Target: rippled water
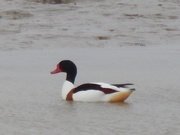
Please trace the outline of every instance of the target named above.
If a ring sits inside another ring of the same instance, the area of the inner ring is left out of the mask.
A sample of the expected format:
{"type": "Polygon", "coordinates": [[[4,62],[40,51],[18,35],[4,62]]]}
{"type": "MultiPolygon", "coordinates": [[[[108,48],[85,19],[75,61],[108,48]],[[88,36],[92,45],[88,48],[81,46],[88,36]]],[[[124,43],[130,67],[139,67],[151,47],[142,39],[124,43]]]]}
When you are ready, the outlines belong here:
{"type": "Polygon", "coordinates": [[[161,135],[178,135],[180,131],[180,110],[179,106],[180,100],[179,82],[180,70],[180,48],[177,46],[154,46],[150,47],[125,47],[113,49],[114,48],[78,49],[45,50],[1,52],[0,57],[1,64],[0,89],[0,133],[11,135],[25,135],[23,134],[44,135],[69,134],[78,135],[93,134],[98,135],[102,134],[107,135],[115,135],[119,134],[128,135],[150,135],[154,134],[161,135]],[[65,78],[65,74],[51,75],[49,73],[61,59],[71,59],[77,63],[78,67],[78,74],[76,84],[80,84],[84,82],[95,81],[100,81],[112,83],[120,83],[131,82],[135,84],[136,91],[123,103],[94,103],[72,102],[63,101],[60,96],[60,92],[61,86],[65,78]]]}

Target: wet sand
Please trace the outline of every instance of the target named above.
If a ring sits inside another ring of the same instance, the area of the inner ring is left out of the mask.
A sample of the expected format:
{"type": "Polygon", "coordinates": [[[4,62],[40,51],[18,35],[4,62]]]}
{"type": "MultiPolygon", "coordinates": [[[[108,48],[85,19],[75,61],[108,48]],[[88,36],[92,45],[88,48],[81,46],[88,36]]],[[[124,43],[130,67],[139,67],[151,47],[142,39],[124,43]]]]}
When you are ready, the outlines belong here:
{"type": "Polygon", "coordinates": [[[39,0],[10,0],[6,1],[4,0],[1,2],[0,17],[1,24],[0,31],[1,50],[9,50],[30,49],[35,48],[37,49],[67,47],[102,47],[137,46],[160,45],[165,45],[180,44],[180,31],[179,27],[180,17],[180,4],[179,0],[156,0],[143,2],[140,0],[133,1],[129,0],[112,1],[106,0],[77,0],[74,2],[67,4],[53,4],[34,2],[39,0]]]}

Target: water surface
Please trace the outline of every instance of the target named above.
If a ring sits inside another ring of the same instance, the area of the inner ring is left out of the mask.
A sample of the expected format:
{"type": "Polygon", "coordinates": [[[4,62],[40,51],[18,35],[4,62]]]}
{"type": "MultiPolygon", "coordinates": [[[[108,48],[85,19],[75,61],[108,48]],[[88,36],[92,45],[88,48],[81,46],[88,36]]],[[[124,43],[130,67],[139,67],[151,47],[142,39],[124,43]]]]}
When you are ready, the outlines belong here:
{"type": "Polygon", "coordinates": [[[151,46],[149,47],[132,47],[110,48],[89,48],[79,49],[70,48],[55,50],[43,50],[9,51],[1,52],[0,57],[1,65],[0,105],[0,133],[11,135],[40,135],[59,134],[88,135],[93,134],[98,135],[102,134],[107,135],[115,135],[119,134],[128,135],[150,135],[154,134],[163,135],[178,135],[180,131],[180,110],[179,106],[180,100],[179,84],[180,68],[180,48],[177,46],[151,46]],[[61,99],[61,87],[65,78],[65,74],[50,75],[50,71],[55,68],[56,64],[63,59],[71,59],[78,65],[78,75],[75,84],[79,84],[92,81],[101,81],[111,83],[134,83],[136,90],[124,103],[94,103],[72,102],[68,102],[61,99]]]}

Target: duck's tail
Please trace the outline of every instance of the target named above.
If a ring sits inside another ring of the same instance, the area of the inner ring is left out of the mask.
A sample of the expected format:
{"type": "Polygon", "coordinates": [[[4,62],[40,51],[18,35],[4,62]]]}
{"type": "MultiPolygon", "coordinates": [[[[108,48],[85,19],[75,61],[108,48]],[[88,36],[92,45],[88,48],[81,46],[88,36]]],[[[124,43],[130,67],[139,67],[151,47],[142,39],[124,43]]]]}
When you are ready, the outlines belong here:
{"type": "Polygon", "coordinates": [[[130,90],[135,91],[135,88],[130,88],[130,90]]]}

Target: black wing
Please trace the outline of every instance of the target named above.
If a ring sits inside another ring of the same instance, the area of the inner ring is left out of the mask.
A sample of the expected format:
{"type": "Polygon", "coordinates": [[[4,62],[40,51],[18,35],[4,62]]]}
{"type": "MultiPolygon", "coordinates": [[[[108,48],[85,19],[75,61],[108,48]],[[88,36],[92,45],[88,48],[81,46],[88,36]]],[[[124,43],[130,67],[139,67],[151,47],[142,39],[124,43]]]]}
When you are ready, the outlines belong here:
{"type": "Polygon", "coordinates": [[[117,87],[121,87],[126,88],[128,84],[129,85],[135,85],[131,83],[127,83],[123,84],[110,84],[116,86],[117,87]]]}
{"type": "Polygon", "coordinates": [[[110,94],[118,91],[108,88],[102,88],[101,85],[90,83],[85,83],[87,84],[83,84],[75,88],[74,87],[73,93],[76,93],[81,91],[94,90],[98,90],[104,92],[106,94],[110,94]]]}
{"type": "Polygon", "coordinates": [[[92,89],[98,90],[101,89],[101,86],[97,84],[86,83],[84,84],[83,84],[79,86],[74,89],[73,93],[76,93],[80,91],[86,91],[92,89]]]}

